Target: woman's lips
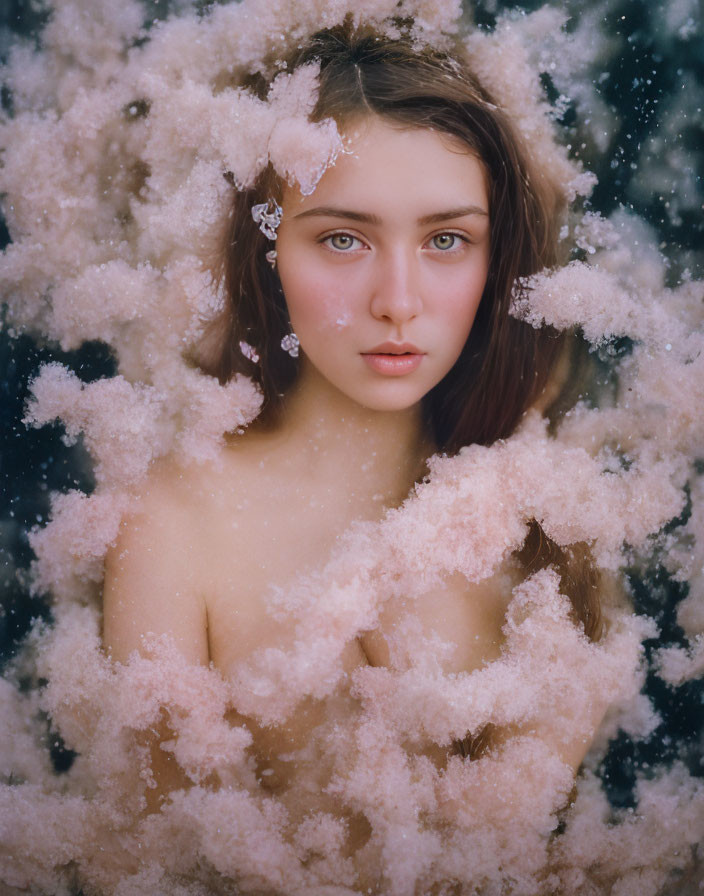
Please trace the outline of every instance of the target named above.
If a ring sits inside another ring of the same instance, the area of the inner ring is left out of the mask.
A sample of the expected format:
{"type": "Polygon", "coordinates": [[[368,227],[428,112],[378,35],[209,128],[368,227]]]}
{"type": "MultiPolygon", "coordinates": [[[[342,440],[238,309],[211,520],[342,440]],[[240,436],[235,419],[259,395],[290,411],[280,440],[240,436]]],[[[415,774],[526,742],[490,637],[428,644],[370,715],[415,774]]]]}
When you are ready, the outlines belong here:
{"type": "Polygon", "coordinates": [[[369,367],[376,372],[388,376],[401,376],[412,372],[418,368],[421,363],[424,356],[422,353],[406,353],[402,354],[384,353],[363,353],[362,356],[369,367]]]}

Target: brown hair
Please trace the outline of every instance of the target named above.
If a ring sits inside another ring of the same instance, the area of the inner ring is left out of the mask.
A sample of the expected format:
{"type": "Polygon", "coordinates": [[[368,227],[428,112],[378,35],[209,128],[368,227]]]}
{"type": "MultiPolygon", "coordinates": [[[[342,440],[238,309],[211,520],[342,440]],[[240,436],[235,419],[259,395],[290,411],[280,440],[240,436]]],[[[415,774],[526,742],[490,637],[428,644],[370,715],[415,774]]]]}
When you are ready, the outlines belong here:
{"type": "MultiPolygon", "coordinates": [[[[489,276],[471,332],[455,367],[423,399],[424,417],[438,447],[450,455],[469,443],[487,444],[510,435],[527,409],[544,390],[562,341],[557,333],[527,325],[508,314],[513,290],[520,279],[557,263],[557,232],[567,205],[563,193],[546,171],[534,168],[507,117],[476,78],[459,43],[450,53],[430,46],[419,47],[400,27],[399,36],[392,39],[367,26],[354,26],[349,18],[343,25],[320,31],[284,61],[287,73],[310,62],[320,64],[319,97],[311,118],[314,122],[333,117],[341,127],[357,116],[375,114],[410,128],[429,127],[459,139],[483,162],[489,188],[490,232],[489,276]]],[[[281,183],[270,165],[251,187],[237,192],[226,234],[222,271],[227,299],[225,310],[208,333],[203,347],[210,360],[199,360],[200,367],[225,382],[239,371],[252,377],[261,387],[264,397],[263,413],[274,414],[297,372],[297,362],[280,348],[281,340],[291,328],[278,275],[264,257],[271,245],[251,217],[252,206],[281,196],[281,183]],[[240,341],[252,345],[260,358],[256,364],[240,351],[240,341]]],[[[598,606],[591,588],[580,575],[563,575],[564,584],[568,578],[576,614],[592,637],[598,636],[598,606]]],[[[568,556],[533,523],[529,542],[537,537],[538,555],[559,566],[568,563],[568,556]]],[[[252,76],[245,85],[263,98],[269,86],[263,76],[252,76]]],[[[518,555],[535,567],[529,546],[518,555]]]]}

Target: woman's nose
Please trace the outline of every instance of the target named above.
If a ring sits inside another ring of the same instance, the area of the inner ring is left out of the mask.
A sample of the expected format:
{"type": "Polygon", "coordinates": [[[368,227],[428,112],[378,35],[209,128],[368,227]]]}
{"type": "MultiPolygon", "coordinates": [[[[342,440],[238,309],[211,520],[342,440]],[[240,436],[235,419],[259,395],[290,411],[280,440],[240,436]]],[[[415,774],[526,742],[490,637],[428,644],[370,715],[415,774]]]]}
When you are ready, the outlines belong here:
{"type": "Polygon", "coordinates": [[[420,291],[419,272],[414,258],[410,253],[398,251],[385,258],[380,258],[373,282],[370,308],[372,315],[381,320],[386,319],[398,325],[414,318],[422,309],[420,291]]]}

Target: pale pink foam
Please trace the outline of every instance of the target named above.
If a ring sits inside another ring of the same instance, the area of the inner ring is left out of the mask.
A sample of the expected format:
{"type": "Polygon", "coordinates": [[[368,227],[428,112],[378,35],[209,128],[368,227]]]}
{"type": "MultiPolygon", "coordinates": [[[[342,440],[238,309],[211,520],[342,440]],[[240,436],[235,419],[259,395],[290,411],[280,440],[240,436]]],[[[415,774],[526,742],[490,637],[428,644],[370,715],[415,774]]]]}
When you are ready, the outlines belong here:
{"type": "MultiPolygon", "coordinates": [[[[627,541],[630,560],[661,551],[674,575],[692,586],[677,615],[691,643],[658,652],[659,675],[674,685],[701,673],[704,623],[702,483],[691,462],[702,443],[702,283],[664,288],[665,267],[645,227],[625,217],[572,216],[564,234],[587,254],[587,261],[540,273],[516,297],[514,313],[535,326],[579,327],[588,341],[604,349],[613,336],[629,336],[635,348],[618,366],[618,389],[569,410],[550,433],[535,411],[506,442],[431,459],[431,478],[379,523],[356,523],[322,566],[262,597],[295,634],[295,647],[260,650],[226,680],[214,669],[187,665],[169,639],[145,636],[143,653],[116,665],[101,652],[99,598],[103,558],[156,459],[169,455],[216,465],[225,433],[242,428],[256,416],[262,396],[242,376],[223,387],[182,360],[224,301],[209,265],[232,192],[227,177],[249,185],[267,162],[308,193],[340,147],[336,125],[306,121],[315,100],[315,67],[279,75],[265,102],[235,87],[238,74],[348,13],[378,21],[402,11],[415,16],[418,41],[436,43],[457,25],[459,1],[333,0],[250,0],[218,6],[200,20],[190,12],[152,29],[150,42],[123,52],[140,34],[143,7],[130,1],[68,0],[57,5],[38,53],[17,45],[6,73],[17,114],[1,123],[0,189],[13,242],[4,255],[0,281],[13,328],[28,328],[71,349],[92,338],[109,343],[119,363],[119,376],[86,384],[60,364],[45,365],[34,382],[25,420],[34,427],[61,420],[68,442],[81,437],[94,463],[97,491],[52,496],[51,522],[32,532],[34,588],[52,591],[56,624],[37,628],[0,684],[0,879],[6,892],[60,893],[71,884],[113,896],[189,896],[222,890],[339,896],[374,888],[389,894],[427,893],[451,879],[492,894],[510,879],[517,893],[593,894],[656,893],[685,868],[703,827],[702,785],[678,764],[637,782],[638,811],[613,813],[594,774],[610,736],[651,734],[660,722],[645,694],[642,641],[658,632],[612,596],[627,541]],[[513,591],[500,658],[471,672],[448,675],[441,665],[453,649],[413,614],[414,600],[445,581],[483,582],[521,545],[532,517],[560,544],[586,540],[604,571],[605,637],[594,645],[573,625],[554,573],[545,569],[513,591]],[[267,790],[246,722],[224,718],[234,708],[265,725],[289,722],[309,698],[335,702],[293,757],[298,772],[288,791],[267,790]],[[390,637],[390,668],[362,667],[348,677],[340,653],[360,633],[376,627],[382,610],[406,605],[408,612],[390,637]],[[153,814],[143,814],[155,784],[144,734],[167,720],[171,731],[161,747],[186,782],[153,814]],[[450,742],[489,723],[515,725],[520,733],[479,759],[446,758],[450,742]],[[559,752],[575,736],[592,741],[591,711],[607,705],[561,833],[553,833],[574,781],[559,752]],[[41,711],[79,757],[62,777],[50,770],[41,711]],[[656,535],[684,507],[688,483],[693,509],[687,525],[656,535]],[[354,855],[347,855],[347,824],[370,835],[354,855]],[[550,740],[534,732],[547,726],[556,733],[550,740]],[[440,745],[446,768],[433,764],[440,745]]],[[[592,54],[581,20],[573,36],[560,31],[563,13],[544,9],[528,16],[500,18],[496,33],[472,32],[466,41],[478,73],[567,196],[588,195],[595,181],[555,139],[554,115],[542,98],[536,69],[549,70],[557,87],[591,110],[593,139],[607,146],[611,116],[586,74],[592,54]]]]}

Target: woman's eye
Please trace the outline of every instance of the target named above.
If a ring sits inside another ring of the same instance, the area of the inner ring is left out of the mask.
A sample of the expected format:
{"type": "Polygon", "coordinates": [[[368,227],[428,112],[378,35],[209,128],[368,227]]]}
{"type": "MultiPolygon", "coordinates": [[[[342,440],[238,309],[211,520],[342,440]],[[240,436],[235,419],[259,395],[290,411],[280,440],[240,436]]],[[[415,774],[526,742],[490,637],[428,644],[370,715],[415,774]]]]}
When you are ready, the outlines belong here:
{"type": "Polygon", "coordinates": [[[334,249],[338,251],[348,251],[354,248],[359,248],[362,244],[360,240],[348,234],[342,233],[327,236],[323,241],[329,245],[334,249]]]}
{"type": "Polygon", "coordinates": [[[435,235],[431,240],[433,247],[441,251],[445,251],[459,248],[459,244],[466,242],[458,234],[450,233],[443,233],[435,235]]]}

